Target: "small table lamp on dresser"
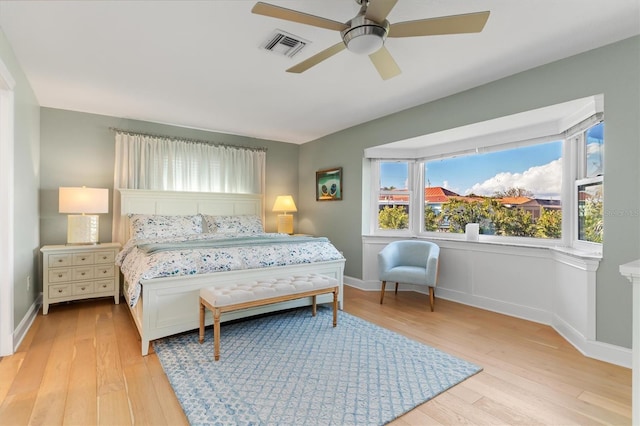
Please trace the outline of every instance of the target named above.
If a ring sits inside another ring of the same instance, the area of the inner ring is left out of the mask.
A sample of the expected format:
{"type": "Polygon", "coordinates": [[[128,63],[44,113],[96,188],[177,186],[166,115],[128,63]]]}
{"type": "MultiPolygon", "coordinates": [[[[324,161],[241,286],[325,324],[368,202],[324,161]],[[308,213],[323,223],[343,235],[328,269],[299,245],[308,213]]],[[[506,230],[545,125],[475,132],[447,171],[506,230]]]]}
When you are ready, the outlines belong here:
{"type": "Polygon", "coordinates": [[[274,212],[281,212],[283,213],[278,215],[278,223],[277,232],[280,233],[293,234],[293,216],[286,213],[293,212],[297,212],[296,206],[291,195],[282,195],[277,197],[272,210],[274,212]]]}
{"type": "Polygon", "coordinates": [[[68,215],[67,240],[67,244],[97,244],[99,241],[99,217],[97,214],[104,213],[108,213],[108,189],[80,187],[59,187],[59,213],[72,213],[68,215]]]}
{"type": "Polygon", "coordinates": [[[42,254],[43,314],[47,316],[50,304],[77,300],[104,297],[113,297],[115,303],[119,305],[120,291],[119,269],[114,262],[121,247],[119,243],[99,243],[99,218],[97,214],[108,213],[109,195],[108,189],[79,187],[59,187],[59,213],[73,213],[68,215],[67,234],[67,243],[58,245],[45,245],[40,250],[42,254]]]}

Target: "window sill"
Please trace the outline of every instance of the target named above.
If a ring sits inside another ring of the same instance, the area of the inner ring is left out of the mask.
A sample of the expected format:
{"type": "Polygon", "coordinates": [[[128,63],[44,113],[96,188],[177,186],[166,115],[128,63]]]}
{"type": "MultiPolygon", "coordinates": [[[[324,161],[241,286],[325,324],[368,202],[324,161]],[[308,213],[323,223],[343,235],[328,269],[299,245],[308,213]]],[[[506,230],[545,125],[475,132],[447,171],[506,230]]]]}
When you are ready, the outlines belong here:
{"type": "Polygon", "coordinates": [[[601,260],[603,256],[601,252],[589,251],[574,248],[570,247],[564,247],[556,246],[549,248],[555,252],[560,253],[583,259],[601,260]]]}
{"type": "Polygon", "coordinates": [[[388,242],[404,238],[406,239],[427,240],[444,244],[468,244],[470,248],[477,249],[484,251],[492,248],[498,248],[545,249],[555,253],[558,253],[586,260],[602,260],[602,252],[591,251],[569,247],[558,246],[556,241],[546,241],[548,244],[531,242],[515,241],[482,240],[482,235],[478,241],[472,241],[464,239],[464,234],[459,234],[462,238],[446,238],[442,237],[421,235],[421,236],[362,235],[363,242],[388,242]]]}

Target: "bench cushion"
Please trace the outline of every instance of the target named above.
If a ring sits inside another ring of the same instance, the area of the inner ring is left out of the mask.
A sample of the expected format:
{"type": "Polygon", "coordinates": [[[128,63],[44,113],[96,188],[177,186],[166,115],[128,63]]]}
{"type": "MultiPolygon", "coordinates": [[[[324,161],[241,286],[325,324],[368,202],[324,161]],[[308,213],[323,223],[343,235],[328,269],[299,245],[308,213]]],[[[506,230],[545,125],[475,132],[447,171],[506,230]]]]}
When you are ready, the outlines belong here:
{"type": "Polygon", "coordinates": [[[215,307],[221,307],[240,303],[305,292],[309,291],[335,287],[339,284],[336,279],[324,275],[316,274],[308,274],[277,278],[263,279],[238,283],[223,287],[214,287],[204,288],[200,290],[200,296],[210,304],[215,307]]]}

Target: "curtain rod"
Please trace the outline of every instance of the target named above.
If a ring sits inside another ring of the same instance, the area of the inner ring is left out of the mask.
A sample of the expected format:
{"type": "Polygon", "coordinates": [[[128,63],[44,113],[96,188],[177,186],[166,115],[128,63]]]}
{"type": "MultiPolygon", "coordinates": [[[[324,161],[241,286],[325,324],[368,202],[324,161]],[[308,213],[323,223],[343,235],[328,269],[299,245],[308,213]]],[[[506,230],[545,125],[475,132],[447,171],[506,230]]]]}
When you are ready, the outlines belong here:
{"type": "Polygon", "coordinates": [[[222,143],[197,139],[180,137],[163,135],[154,134],[142,132],[127,130],[111,127],[108,129],[114,131],[117,133],[121,133],[131,135],[146,136],[150,137],[168,139],[187,142],[206,144],[218,147],[218,146],[255,151],[267,151],[267,147],[254,147],[222,143]]]}

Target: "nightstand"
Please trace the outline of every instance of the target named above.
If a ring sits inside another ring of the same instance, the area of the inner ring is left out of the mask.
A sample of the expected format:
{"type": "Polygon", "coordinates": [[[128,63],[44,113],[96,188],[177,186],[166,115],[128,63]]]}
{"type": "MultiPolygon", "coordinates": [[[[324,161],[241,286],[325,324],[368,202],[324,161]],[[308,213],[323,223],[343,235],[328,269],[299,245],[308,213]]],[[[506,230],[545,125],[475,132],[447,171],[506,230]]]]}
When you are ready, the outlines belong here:
{"type": "Polygon", "coordinates": [[[121,247],[119,243],[103,243],[95,245],[48,245],[41,248],[43,255],[43,315],[47,315],[50,304],[61,302],[91,298],[113,296],[115,303],[119,304],[119,269],[115,264],[115,258],[121,247]]]}

